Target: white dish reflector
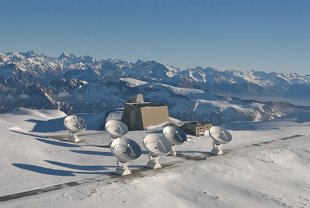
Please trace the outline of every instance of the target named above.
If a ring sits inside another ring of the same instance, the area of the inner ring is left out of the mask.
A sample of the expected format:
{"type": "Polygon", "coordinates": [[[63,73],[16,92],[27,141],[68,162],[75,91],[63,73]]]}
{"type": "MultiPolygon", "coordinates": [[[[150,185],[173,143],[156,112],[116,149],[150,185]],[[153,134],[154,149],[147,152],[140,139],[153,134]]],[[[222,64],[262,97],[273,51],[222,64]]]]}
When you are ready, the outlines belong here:
{"type": "Polygon", "coordinates": [[[231,141],[232,140],[232,136],[231,135],[227,130],[222,127],[218,126],[212,126],[209,131],[209,135],[215,140],[219,143],[221,144],[225,144],[231,141]]]}
{"type": "Polygon", "coordinates": [[[167,140],[168,139],[171,143],[173,145],[177,145],[181,144],[187,140],[187,137],[184,131],[179,128],[175,126],[166,126],[163,130],[163,134],[167,140]]]}
{"type": "Polygon", "coordinates": [[[212,126],[209,131],[209,134],[210,136],[213,140],[213,148],[211,152],[211,153],[215,155],[219,155],[223,154],[222,150],[221,149],[221,145],[229,142],[232,140],[232,136],[227,130],[222,127],[218,126],[212,126]]]}
{"type": "Polygon", "coordinates": [[[145,148],[149,151],[152,156],[159,156],[168,154],[171,150],[171,146],[170,142],[166,139],[165,139],[163,135],[159,134],[148,134],[144,139],[144,144],[145,148]]]}
{"type": "Polygon", "coordinates": [[[68,141],[76,142],[75,143],[80,141],[78,137],[77,138],[77,133],[81,131],[85,130],[87,125],[85,120],[78,116],[74,115],[69,115],[71,116],[67,116],[64,120],[64,125],[68,130],[69,132],[68,141]]]}
{"type": "Polygon", "coordinates": [[[112,138],[117,138],[123,136],[128,132],[128,128],[127,125],[122,122],[118,120],[110,120],[106,123],[105,127],[106,131],[110,134],[112,138]]]}
{"type": "Polygon", "coordinates": [[[134,160],[141,156],[141,149],[139,145],[134,141],[130,139],[121,137],[114,140],[113,141],[111,144],[111,150],[114,156],[118,158],[121,162],[127,162],[131,160],[134,160]]]}
{"type": "Polygon", "coordinates": [[[141,149],[139,145],[134,141],[130,139],[121,137],[112,141],[111,146],[111,151],[114,156],[117,157],[117,162],[118,166],[115,172],[118,175],[123,175],[121,176],[127,175],[132,173],[128,167],[128,161],[134,160],[140,157],[141,155],[141,149]]]}
{"type": "Polygon", "coordinates": [[[69,115],[71,116],[67,116],[64,120],[64,124],[67,129],[71,132],[73,133],[77,133],[78,132],[86,129],[86,121],[80,117],[75,115],[69,115]]]}

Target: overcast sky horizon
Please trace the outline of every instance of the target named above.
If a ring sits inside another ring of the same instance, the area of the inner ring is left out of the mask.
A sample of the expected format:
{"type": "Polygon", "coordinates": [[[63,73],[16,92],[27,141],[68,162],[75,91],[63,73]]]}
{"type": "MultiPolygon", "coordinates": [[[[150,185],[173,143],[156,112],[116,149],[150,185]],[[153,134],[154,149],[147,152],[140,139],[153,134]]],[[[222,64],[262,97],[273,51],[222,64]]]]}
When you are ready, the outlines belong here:
{"type": "Polygon", "coordinates": [[[139,59],[146,60],[155,60],[166,64],[184,68],[199,66],[216,68],[220,70],[232,69],[239,70],[252,70],[285,72],[295,72],[301,74],[310,74],[310,1],[304,0],[196,0],[189,1],[181,0],[89,0],[85,1],[79,0],[0,0],[0,52],[18,51],[23,52],[31,50],[51,56],[57,57],[63,52],[69,52],[80,56],[89,55],[99,59],[115,58],[133,62],[139,59]]]}

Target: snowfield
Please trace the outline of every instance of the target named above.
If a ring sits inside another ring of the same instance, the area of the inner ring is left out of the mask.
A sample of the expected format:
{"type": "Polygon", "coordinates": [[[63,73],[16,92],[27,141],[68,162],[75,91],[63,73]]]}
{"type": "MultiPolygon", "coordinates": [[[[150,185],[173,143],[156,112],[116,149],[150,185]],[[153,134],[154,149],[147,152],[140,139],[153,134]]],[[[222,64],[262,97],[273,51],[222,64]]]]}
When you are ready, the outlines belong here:
{"type": "Polygon", "coordinates": [[[129,132],[126,136],[138,142],[143,150],[141,157],[129,163],[133,175],[121,177],[112,174],[116,166],[116,159],[107,147],[110,139],[106,131],[96,130],[105,123],[103,114],[81,114],[88,122],[88,130],[84,131],[80,137],[84,142],[75,144],[57,140],[67,134],[63,124],[63,120],[66,114],[60,111],[50,110],[40,110],[19,109],[9,114],[0,114],[0,138],[1,144],[0,159],[0,207],[43,207],[47,208],[72,207],[249,207],[310,207],[310,111],[283,116],[283,118],[265,122],[238,122],[227,124],[226,127],[233,136],[232,142],[223,146],[224,155],[218,156],[210,156],[212,141],[209,136],[194,137],[189,135],[190,140],[177,147],[178,157],[165,156],[160,158],[163,168],[158,170],[147,170],[142,167],[148,162],[147,152],[142,143],[143,137],[149,132],[159,130],[153,128],[147,131],[137,131],[129,132]]]}

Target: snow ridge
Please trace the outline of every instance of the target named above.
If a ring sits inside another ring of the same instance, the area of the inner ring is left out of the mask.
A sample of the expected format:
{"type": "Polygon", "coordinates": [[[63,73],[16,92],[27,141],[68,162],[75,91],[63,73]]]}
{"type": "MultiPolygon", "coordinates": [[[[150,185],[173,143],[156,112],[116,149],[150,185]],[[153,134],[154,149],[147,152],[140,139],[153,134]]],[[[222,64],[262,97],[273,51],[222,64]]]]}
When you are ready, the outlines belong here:
{"type": "Polygon", "coordinates": [[[219,124],[235,120],[266,120],[278,117],[294,110],[301,109],[296,106],[280,102],[265,102],[270,100],[275,101],[286,101],[301,105],[310,105],[310,79],[310,75],[301,76],[295,73],[284,73],[253,71],[244,72],[233,70],[222,71],[208,67],[206,68],[198,67],[186,69],[181,69],[154,61],[146,61],[138,60],[135,64],[117,59],[98,60],[88,56],[79,56],[69,53],[62,53],[58,58],[52,57],[32,51],[18,52],[0,53],[0,113],[8,112],[17,107],[38,108],[51,108],[61,110],[67,113],[80,112],[107,112],[122,107],[126,99],[137,93],[143,93],[148,101],[165,103],[169,106],[170,114],[179,119],[189,119],[209,120],[219,124]]]}

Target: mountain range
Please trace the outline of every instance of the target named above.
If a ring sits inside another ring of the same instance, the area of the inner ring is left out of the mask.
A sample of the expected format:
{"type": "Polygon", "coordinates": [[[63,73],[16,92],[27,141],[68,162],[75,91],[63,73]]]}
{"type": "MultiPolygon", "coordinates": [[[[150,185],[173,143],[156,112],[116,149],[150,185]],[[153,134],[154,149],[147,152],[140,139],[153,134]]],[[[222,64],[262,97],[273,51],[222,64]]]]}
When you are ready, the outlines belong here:
{"type": "Polygon", "coordinates": [[[79,112],[109,112],[122,107],[128,98],[138,93],[143,93],[147,101],[163,103],[168,105],[170,115],[183,120],[204,120],[217,124],[221,124],[234,121],[248,120],[257,121],[273,119],[290,112],[308,108],[304,106],[310,105],[310,75],[301,76],[295,73],[279,73],[273,72],[228,70],[223,71],[208,67],[207,68],[199,67],[183,69],[153,61],[145,61],[139,60],[134,63],[123,61],[118,59],[98,60],[89,56],[78,56],[68,53],[63,53],[57,58],[35,53],[33,50],[26,52],[18,52],[0,53],[0,113],[10,112],[17,107],[22,107],[39,109],[48,108],[61,110],[69,114],[79,112]]]}

